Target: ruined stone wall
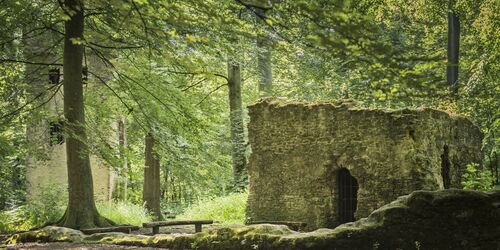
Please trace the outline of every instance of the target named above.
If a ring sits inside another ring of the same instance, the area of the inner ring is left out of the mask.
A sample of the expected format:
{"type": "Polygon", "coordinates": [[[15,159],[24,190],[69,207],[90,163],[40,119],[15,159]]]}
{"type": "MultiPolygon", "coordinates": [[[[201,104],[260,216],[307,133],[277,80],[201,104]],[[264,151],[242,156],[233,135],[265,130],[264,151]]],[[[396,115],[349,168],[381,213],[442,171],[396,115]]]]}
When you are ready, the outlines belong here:
{"type": "MultiPolygon", "coordinates": [[[[66,191],[67,185],[66,144],[59,144],[49,145],[50,135],[49,136],[50,127],[49,120],[56,121],[63,116],[63,94],[62,87],[56,94],[44,107],[47,113],[46,117],[30,124],[27,129],[27,140],[31,143],[33,147],[37,147],[37,154],[28,154],[26,161],[26,170],[27,192],[28,198],[35,198],[39,196],[44,188],[55,188],[66,191]]],[[[90,162],[93,178],[94,193],[97,200],[110,200],[115,184],[115,172],[100,159],[94,155],[90,155],[90,162]]],[[[113,134],[113,138],[118,138],[118,136],[113,134]]]]}
{"type": "MultiPolygon", "coordinates": [[[[47,160],[40,160],[32,159],[28,161],[26,174],[27,184],[27,193],[29,198],[35,198],[39,196],[44,188],[55,188],[59,190],[66,190],[67,186],[67,173],[65,144],[60,145],[55,145],[50,147],[47,152],[47,160]]],[[[110,200],[112,191],[114,186],[114,173],[95,156],[90,156],[92,171],[95,199],[105,201],[110,200]]]]}
{"type": "Polygon", "coordinates": [[[289,102],[272,99],[265,99],[249,107],[250,122],[249,127],[249,139],[252,151],[248,167],[249,175],[249,196],[247,210],[247,216],[250,221],[267,220],[280,220],[303,221],[307,223],[310,229],[322,227],[335,227],[338,223],[336,169],[345,168],[358,180],[357,209],[354,216],[358,219],[367,216],[370,212],[400,196],[419,189],[433,190],[443,188],[442,167],[442,158],[448,161],[450,187],[460,187],[460,180],[465,164],[480,161],[480,148],[482,136],[478,128],[465,118],[432,109],[400,110],[386,110],[359,108],[351,102],[334,102],[312,103],[289,102]],[[443,157],[445,144],[448,152],[443,157]]]}

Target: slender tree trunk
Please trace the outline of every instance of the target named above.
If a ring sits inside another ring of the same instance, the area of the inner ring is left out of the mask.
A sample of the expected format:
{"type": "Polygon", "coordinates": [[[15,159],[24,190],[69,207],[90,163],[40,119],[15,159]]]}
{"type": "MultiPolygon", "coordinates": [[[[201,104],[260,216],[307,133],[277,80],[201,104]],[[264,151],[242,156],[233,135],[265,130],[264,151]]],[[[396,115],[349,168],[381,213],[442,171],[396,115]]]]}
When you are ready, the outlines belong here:
{"type": "MultiPolygon", "coordinates": [[[[257,40],[257,51],[259,78],[259,91],[261,96],[272,96],[272,66],[271,62],[272,54],[272,41],[270,37],[268,31],[258,35],[257,40]]],[[[265,11],[261,9],[257,9],[256,12],[261,16],[265,16],[265,11]]],[[[256,17],[262,26],[266,25],[259,21],[261,17],[256,17]]]]}
{"type": "Polygon", "coordinates": [[[447,55],[448,59],[447,72],[447,84],[451,87],[454,94],[457,95],[458,91],[458,84],[459,62],[459,51],[460,29],[460,24],[459,19],[455,12],[449,9],[448,16],[448,42],[447,55]]]}
{"type": "Polygon", "coordinates": [[[167,203],[168,201],[169,187],[168,182],[169,184],[169,178],[170,172],[168,168],[165,168],[164,171],[164,187],[165,187],[162,191],[162,199],[164,199],[167,203]]]}
{"type": "Polygon", "coordinates": [[[175,183],[174,179],[175,180],[174,176],[171,176],[171,201],[175,202],[176,200],[176,188],[175,183]]]}
{"type": "Polygon", "coordinates": [[[92,175],[90,165],[88,151],[86,145],[85,121],[83,95],[82,67],[83,45],[73,42],[77,39],[83,39],[84,25],[83,0],[65,0],[64,5],[68,12],[72,14],[69,20],[65,22],[65,36],[63,56],[63,69],[64,79],[63,83],[64,91],[64,112],[66,120],[66,124],[65,128],[70,130],[67,137],[66,143],[68,178],[68,189],[69,193],[68,206],[64,216],[61,220],[60,225],[66,227],[78,229],[105,226],[110,226],[110,222],[100,216],[95,206],[92,175]]]}
{"type": "Polygon", "coordinates": [[[235,191],[242,191],[246,186],[247,182],[246,159],[245,153],[246,149],[244,133],[242,110],[241,84],[240,71],[240,67],[238,63],[234,62],[228,62],[228,77],[229,93],[230,115],[231,136],[232,150],[232,162],[234,178],[234,185],[233,187],[235,191]]]}
{"type": "Polygon", "coordinates": [[[119,133],[119,137],[120,155],[122,162],[123,166],[122,167],[123,188],[122,199],[127,202],[128,196],[128,179],[129,175],[128,171],[128,159],[126,154],[127,144],[126,118],[127,117],[120,117],[119,124],[118,122],[119,133]]]}
{"type": "Polygon", "coordinates": [[[155,220],[162,220],[163,218],[161,211],[160,204],[161,193],[160,182],[160,159],[154,148],[155,146],[155,141],[151,133],[148,133],[145,138],[145,166],[144,171],[143,194],[143,200],[148,210],[155,218],[155,220]]]}

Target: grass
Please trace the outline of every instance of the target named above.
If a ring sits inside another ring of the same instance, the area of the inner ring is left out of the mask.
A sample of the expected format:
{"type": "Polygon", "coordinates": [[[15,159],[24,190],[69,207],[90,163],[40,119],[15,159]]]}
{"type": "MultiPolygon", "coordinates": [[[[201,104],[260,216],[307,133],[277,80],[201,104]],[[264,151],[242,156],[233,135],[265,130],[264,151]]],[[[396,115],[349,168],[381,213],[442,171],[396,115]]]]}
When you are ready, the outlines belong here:
{"type": "MultiPolygon", "coordinates": [[[[36,199],[32,200],[27,204],[8,211],[0,211],[0,233],[6,233],[25,230],[35,227],[41,226],[48,222],[56,221],[63,215],[66,205],[66,197],[60,195],[56,189],[47,189],[36,199]]],[[[243,224],[245,220],[245,210],[248,193],[235,193],[229,195],[201,201],[188,207],[182,214],[178,216],[178,219],[209,219],[220,222],[224,224],[243,224]]],[[[101,215],[113,221],[118,224],[128,224],[141,226],[145,222],[150,222],[152,218],[143,206],[130,203],[120,202],[98,202],[96,205],[101,215]]]]}
{"type": "MultiPolygon", "coordinates": [[[[0,233],[8,233],[29,230],[30,228],[39,227],[49,222],[54,222],[61,218],[64,212],[65,206],[64,202],[58,202],[52,203],[53,207],[34,201],[26,205],[20,206],[14,209],[6,211],[0,211],[0,233]]],[[[129,224],[141,226],[143,222],[147,222],[151,221],[151,217],[143,206],[130,203],[118,202],[108,203],[110,202],[99,202],[96,205],[100,214],[118,224],[129,224]]]]}
{"type": "Polygon", "coordinates": [[[113,203],[106,203],[98,203],[97,206],[99,213],[103,216],[118,224],[128,224],[140,226],[145,222],[149,222],[153,219],[150,214],[148,214],[147,210],[142,206],[130,203],[119,202],[113,203]]]}
{"type": "Polygon", "coordinates": [[[248,195],[247,193],[235,193],[229,195],[201,201],[188,207],[183,214],[176,217],[179,219],[209,219],[220,222],[223,224],[244,224],[246,204],[248,195]]]}

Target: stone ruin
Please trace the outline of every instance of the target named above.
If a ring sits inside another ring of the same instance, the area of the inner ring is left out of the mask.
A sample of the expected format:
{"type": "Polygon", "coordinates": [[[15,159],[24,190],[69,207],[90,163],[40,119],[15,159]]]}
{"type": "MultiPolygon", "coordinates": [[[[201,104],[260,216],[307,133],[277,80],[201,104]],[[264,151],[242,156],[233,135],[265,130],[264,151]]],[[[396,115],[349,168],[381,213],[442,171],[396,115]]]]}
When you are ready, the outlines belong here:
{"type": "Polygon", "coordinates": [[[274,99],[263,99],[249,107],[250,122],[248,126],[249,140],[252,152],[248,165],[249,181],[249,195],[247,209],[248,222],[263,221],[295,221],[306,222],[308,230],[325,227],[329,228],[367,216],[374,210],[394,200],[399,196],[408,194],[416,190],[435,190],[451,188],[461,188],[461,178],[468,163],[480,163],[482,134],[476,125],[464,117],[429,108],[390,110],[357,107],[353,101],[315,102],[296,102],[274,99]]]}

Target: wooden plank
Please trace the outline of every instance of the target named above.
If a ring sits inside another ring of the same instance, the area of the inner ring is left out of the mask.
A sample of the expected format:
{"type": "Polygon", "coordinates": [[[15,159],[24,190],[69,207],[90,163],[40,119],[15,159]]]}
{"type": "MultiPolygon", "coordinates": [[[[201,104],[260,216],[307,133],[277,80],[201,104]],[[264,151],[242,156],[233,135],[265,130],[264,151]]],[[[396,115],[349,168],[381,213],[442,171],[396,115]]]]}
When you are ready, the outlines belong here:
{"type": "Polygon", "coordinates": [[[95,228],[83,229],[79,230],[86,234],[102,233],[109,232],[118,232],[129,233],[132,231],[138,230],[140,228],[137,226],[125,225],[127,226],[117,226],[113,227],[95,228]]]}
{"type": "Polygon", "coordinates": [[[209,224],[213,224],[213,220],[181,220],[174,220],[170,221],[156,221],[147,223],[143,223],[143,227],[146,228],[150,228],[158,226],[165,226],[184,225],[209,224]]]}

